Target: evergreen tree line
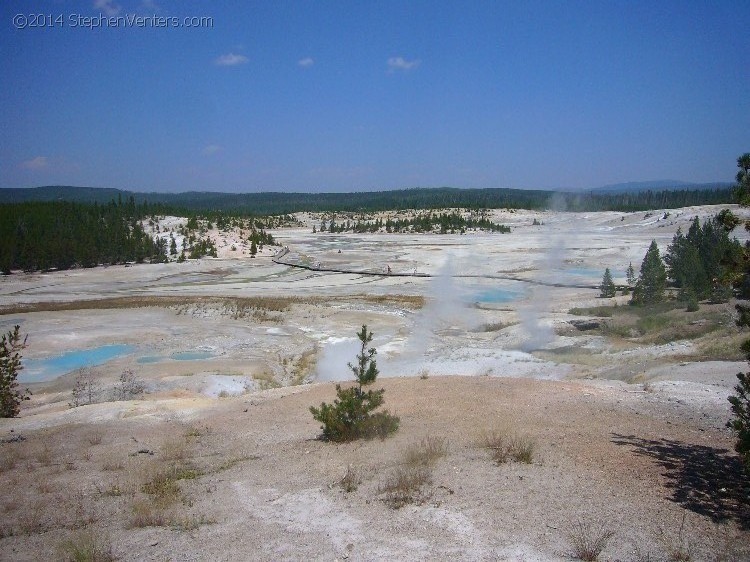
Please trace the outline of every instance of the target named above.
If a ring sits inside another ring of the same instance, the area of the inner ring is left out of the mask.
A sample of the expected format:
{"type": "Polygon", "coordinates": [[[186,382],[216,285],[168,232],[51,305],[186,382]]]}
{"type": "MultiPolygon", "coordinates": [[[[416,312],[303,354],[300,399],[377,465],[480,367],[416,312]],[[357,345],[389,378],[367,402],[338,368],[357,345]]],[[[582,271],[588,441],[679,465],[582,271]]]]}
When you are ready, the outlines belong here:
{"type": "Polygon", "coordinates": [[[457,212],[449,213],[432,213],[428,212],[412,218],[394,219],[359,220],[355,222],[348,220],[337,223],[333,217],[328,224],[324,219],[320,226],[320,232],[342,233],[347,232],[362,233],[384,231],[389,233],[412,232],[420,233],[438,231],[443,234],[459,232],[463,233],[469,229],[475,229],[495,232],[508,233],[511,229],[504,225],[493,222],[483,216],[466,218],[457,212]]]}
{"type": "MultiPolygon", "coordinates": [[[[615,193],[592,192],[578,193],[498,188],[479,189],[437,188],[420,188],[373,192],[331,193],[284,193],[280,192],[238,193],[191,192],[183,193],[137,193],[106,189],[53,186],[31,189],[0,189],[0,201],[59,200],[98,201],[102,204],[118,194],[133,195],[137,200],[201,213],[220,212],[231,214],[260,216],[281,215],[297,212],[372,212],[409,209],[431,210],[451,208],[496,208],[543,210],[553,208],[574,211],[622,211],[629,212],[710,204],[723,204],[734,202],[732,187],[718,186],[714,189],[697,189],[661,190],[615,193]]],[[[187,216],[181,212],[176,216],[187,216]]]]}
{"type": "Polygon", "coordinates": [[[148,205],[136,204],[132,197],[123,202],[120,198],[105,205],[67,202],[33,202],[10,205],[6,204],[0,205],[0,271],[7,275],[13,268],[28,271],[56,269],[68,269],[75,266],[92,267],[101,264],[115,264],[127,262],[162,261],[166,259],[166,241],[154,239],[144,232],[140,222],[149,210],[148,205]]]}

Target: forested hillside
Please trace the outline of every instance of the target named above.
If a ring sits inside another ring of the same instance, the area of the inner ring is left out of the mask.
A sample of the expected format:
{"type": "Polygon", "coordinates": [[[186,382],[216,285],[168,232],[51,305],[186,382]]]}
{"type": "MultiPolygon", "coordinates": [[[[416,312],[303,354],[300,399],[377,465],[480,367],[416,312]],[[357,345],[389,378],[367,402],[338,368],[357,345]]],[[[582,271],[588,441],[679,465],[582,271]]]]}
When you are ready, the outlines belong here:
{"type": "Polygon", "coordinates": [[[458,189],[454,188],[410,189],[388,191],[345,193],[284,193],[280,192],[246,193],[193,192],[177,193],[147,193],[69,186],[49,186],[29,189],[0,189],[0,203],[11,203],[29,201],[76,201],[105,203],[119,196],[126,199],[132,196],[136,201],[180,207],[184,209],[203,212],[213,210],[259,216],[284,214],[303,211],[321,212],[344,211],[380,211],[404,209],[489,208],[520,208],[536,210],[547,209],[578,211],[636,211],[671,208],[705,204],[723,204],[732,202],[732,189],[727,187],[711,189],[644,191],[621,193],[570,193],[539,190],[503,189],[458,189]]]}
{"type": "Polygon", "coordinates": [[[33,202],[14,204],[0,204],[0,271],[7,275],[13,268],[28,271],[56,269],[67,269],[74,266],[91,267],[101,264],[112,264],[128,262],[161,261],[165,260],[166,248],[163,241],[156,241],[144,232],[140,222],[147,214],[148,208],[129,197],[125,202],[121,200],[104,205],[67,202],[33,202]]]}

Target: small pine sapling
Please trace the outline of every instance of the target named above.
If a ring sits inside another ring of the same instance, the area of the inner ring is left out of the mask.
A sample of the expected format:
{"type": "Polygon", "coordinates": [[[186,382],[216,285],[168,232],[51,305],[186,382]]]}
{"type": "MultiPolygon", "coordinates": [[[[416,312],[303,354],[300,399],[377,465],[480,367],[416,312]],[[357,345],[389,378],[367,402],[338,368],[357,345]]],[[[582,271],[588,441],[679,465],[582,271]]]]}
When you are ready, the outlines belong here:
{"type": "Polygon", "coordinates": [[[27,335],[21,342],[20,326],[16,325],[14,329],[3,335],[0,341],[0,417],[7,418],[19,416],[21,402],[29,399],[30,392],[28,389],[20,390],[17,380],[17,376],[22,369],[20,351],[26,347],[27,335]]]}
{"type": "Polygon", "coordinates": [[[329,441],[342,442],[363,438],[370,439],[376,437],[385,438],[398,429],[399,418],[386,411],[372,413],[383,404],[384,389],[366,391],[362,388],[375,382],[378,372],[375,359],[376,350],[367,346],[372,342],[373,334],[367,330],[367,326],[363,325],[357,336],[361,344],[361,349],[356,362],[347,364],[355,376],[357,385],[344,389],[338,383],[336,387],[337,397],[332,404],[322,403],[319,408],[311,407],[310,410],[315,420],[321,422],[322,438],[329,441]]]}

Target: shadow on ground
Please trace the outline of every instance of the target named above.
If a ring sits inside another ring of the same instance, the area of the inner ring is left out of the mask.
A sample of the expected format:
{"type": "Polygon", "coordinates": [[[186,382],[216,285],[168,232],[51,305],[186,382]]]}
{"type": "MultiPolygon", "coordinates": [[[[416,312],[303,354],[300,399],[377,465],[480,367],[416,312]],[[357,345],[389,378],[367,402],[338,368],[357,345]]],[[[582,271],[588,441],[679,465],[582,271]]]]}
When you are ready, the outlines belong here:
{"type": "Polygon", "coordinates": [[[739,458],[728,450],[679,442],[665,439],[652,440],[612,433],[612,442],[619,445],[632,447],[636,454],[650,457],[666,470],[662,473],[667,480],[666,486],[672,490],[671,500],[694,512],[709,517],[716,522],[735,521],[745,529],[750,529],[750,480],[744,473],[739,458]]]}

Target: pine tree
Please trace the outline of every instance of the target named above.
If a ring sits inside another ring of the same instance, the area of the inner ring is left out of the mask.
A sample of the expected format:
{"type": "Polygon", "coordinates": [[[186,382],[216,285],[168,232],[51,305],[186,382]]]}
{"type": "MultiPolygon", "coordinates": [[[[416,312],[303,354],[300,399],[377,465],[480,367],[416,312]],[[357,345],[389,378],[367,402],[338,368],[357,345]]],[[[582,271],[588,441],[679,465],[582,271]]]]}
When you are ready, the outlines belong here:
{"type": "Polygon", "coordinates": [[[349,441],[361,438],[386,437],[398,429],[399,419],[386,411],[371,413],[383,404],[384,389],[363,391],[363,387],[374,383],[379,372],[374,358],[376,350],[367,346],[372,342],[373,334],[367,330],[367,326],[363,325],[357,336],[362,345],[356,363],[347,363],[355,378],[358,385],[344,389],[338,383],[336,387],[337,397],[332,404],[322,403],[320,408],[309,407],[314,419],[322,423],[322,439],[339,442],[349,441]]]}
{"type": "Polygon", "coordinates": [[[668,275],[681,290],[682,297],[692,292],[700,300],[710,298],[715,302],[726,302],[731,296],[731,286],[743,260],[743,247],[737,240],[729,238],[730,226],[735,225],[732,219],[720,213],[701,224],[698,217],[694,218],[686,236],[679,228],[668,248],[664,260],[668,267],[668,275]]]}
{"type": "Polygon", "coordinates": [[[736,395],[729,397],[732,412],[735,418],[727,423],[727,426],[735,431],[737,435],[737,440],[735,447],[741,458],[744,466],[747,473],[750,474],[750,373],[738,373],[739,384],[735,386],[736,395]]]}
{"type": "Polygon", "coordinates": [[[610,298],[616,296],[616,289],[611,274],[610,269],[606,267],[602,281],[600,285],[600,298],[610,298]]]}
{"type": "Polygon", "coordinates": [[[253,258],[256,256],[257,252],[257,246],[254,238],[253,240],[252,238],[250,250],[251,258],[253,258]]]}
{"type": "Polygon", "coordinates": [[[13,330],[3,335],[0,341],[0,417],[6,418],[19,416],[21,402],[29,399],[30,393],[28,389],[20,390],[17,380],[17,376],[22,369],[20,351],[26,347],[26,338],[21,342],[20,326],[16,325],[13,330]]]}
{"type": "MultiPolygon", "coordinates": [[[[727,426],[734,430],[737,436],[735,447],[741,458],[747,474],[750,475],[750,373],[737,373],[738,383],[735,387],[736,395],[728,397],[734,418],[728,422],[727,426]]],[[[744,206],[750,205],[750,153],[747,153],[738,158],[738,166],[740,170],[737,175],[737,193],[740,204],[744,206]]],[[[736,309],[739,314],[737,325],[741,327],[750,327],[750,306],[743,304],[737,304],[736,309]]],[[[744,342],[741,347],[747,354],[748,361],[750,361],[750,339],[744,342]]],[[[750,281],[750,269],[745,270],[745,285],[750,281]]]]}
{"type": "Polygon", "coordinates": [[[641,265],[640,275],[636,283],[631,302],[632,304],[643,305],[654,304],[663,301],[666,284],[666,270],[659,253],[658,247],[655,241],[652,241],[641,265]]]}
{"type": "Polygon", "coordinates": [[[739,169],[736,176],[737,185],[735,191],[735,196],[741,206],[750,206],[750,153],[746,153],[737,158],[737,165],[739,169]]]}
{"type": "Polygon", "coordinates": [[[626,279],[629,286],[631,287],[635,284],[636,280],[635,272],[633,266],[631,261],[626,271],[626,279]]]}

